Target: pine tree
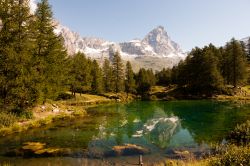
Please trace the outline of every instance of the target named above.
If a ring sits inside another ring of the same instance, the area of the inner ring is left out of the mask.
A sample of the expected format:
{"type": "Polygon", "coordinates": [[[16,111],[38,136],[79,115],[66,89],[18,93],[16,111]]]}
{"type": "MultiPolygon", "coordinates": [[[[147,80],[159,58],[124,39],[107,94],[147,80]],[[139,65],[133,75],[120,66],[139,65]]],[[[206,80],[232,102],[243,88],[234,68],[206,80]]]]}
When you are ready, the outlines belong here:
{"type": "Polygon", "coordinates": [[[250,59],[250,37],[249,37],[247,45],[247,51],[248,49],[247,55],[249,61],[250,59]]]}
{"type": "Polygon", "coordinates": [[[128,93],[135,93],[136,89],[136,86],[134,77],[134,73],[132,69],[131,63],[128,61],[127,60],[126,67],[126,71],[125,75],[126,73],[125,82],[125,91],[128,93]]]}
{"type": "Polygon", "coordinates": [[[113,56],[112,61],[113,71],[112,73],[113,77],[114,91],[117,93],[123,91],[124,91],[124,77],[123,64],[119,53],[117,51],[113,56]]]}
{"type": "Polygon", "coordinates": [[[233,39],[226,45],[224,59],[224,67],[226,71],[224,76],[227,80],[227,82],[231,84],[235,87],[241,83],[245,81],[246,77],[246,56],[240,43],[234,39],[233,39]]]}
{"type": "Polygon", "coordinates": [[[112,86],[112,66],[110,65],[110,61],[107,59],[105,59],[104,62],[102,70],[103,70],[103,74],[104,90],[106,92],[110,92],[114,89],[111,88],[115,86],[112,86]]]}
{"type": "Polygon", "coordinates": [[[103,92],[103,88],[102,84],[103,86],[102,77],[102,73],[101,69],[98,64],[96,60],[93,61],[92,71],[92,73],[91,71],[93,77],[92,86],[91,85],[92,89],[92,92],[95,94],[99,94],[103,92]]]}
{"type": "Polygon", "coordinates": [[[161,85],[166,86],[170,84],[171,84],[171,71],[172,70],[163,68],[161,71],[156,73],[157,83],[157,85],[161,85]]]}
{"type": "Polygon", "coordinates": [[[91,74],[92,66],[92,61],[91,61],[85,57],[86,56],[82,53],[78,53],[71,57],[70,60],[70,64],[69,77],[68,84],[70,85],[70,89],[73,95],[77,92],[81,94],[82,93],[89,92],[91,89],[92,78],[91,74]]]}
{"type": "Polygon", "coordinates": [[[147,96],[149,91],[152,86],[155,85],[156,80],[154,75],[152,69],[149,69],[147,70],[143,68],[142,67],[139,71],[139,72],[136,79],[137,85],[137,93],[142,96],[142,98],[148,97],[147,96]]]}
{"type": "Polygon", "coordinates": [[[5,108],[10,109],[22,110],[36,102],[37,97],[37,93],[33,83],[31,65],[31,57],[29,53],[31,47],[31,43],[29,31],[30,17],[31,19],[28,0],[6,0],[0,2],[0,18],[1,22],[0,39],[0,97],[5,108]]]}
{"type": "Polygon", "coordinates": [[[51,8],[47,0],[42,0],[38,5],[33,23],[34,30],[33,33],[34,39],[35,41],[33,55],[33,60],[35,63],[34,68],[37,72],[37,85],[36,85],[39,89],[40,95],[43,102],[48,98],[55,98],[59,92],[63,90],[63,84],[65,77],[65,70],[64,72],[65,67],[66,51],[63,45],[63,41],[61,36],[57,36],[54,32],[54,25],[52,17],[53,15],[51,8]]]}
{"type": "Polygon", "coordinates": [[[221,51],[211,44],[210,45],[203,48],[196,48],[192,50],[184,62],[180,62],[178,66],[173,72],[175,72],[174,76],[177,78],[177,82],[180,87],[185,87],[188,92],[189,93],[201,95],[202,94],[210,95],[215,92],[220,92],[223,88],[223,77],[221,76],[219,63],[221,58],[221,51]]]}
{"type": "Polygon", "coordinates": [[[204,48],[204,59],[202,64],[201,62],[203,69],[201,72],[201,77],[198,79],[201,80],[200,85],[202,91],[208,94],[208,93],[212,93],[215,91],[221,91],[219,90],[223,89],[223,78],[220,72],[218,65],[219,61],[217,56],[215,54],[214,50],[213,50],[210,48],[204,48]]]}

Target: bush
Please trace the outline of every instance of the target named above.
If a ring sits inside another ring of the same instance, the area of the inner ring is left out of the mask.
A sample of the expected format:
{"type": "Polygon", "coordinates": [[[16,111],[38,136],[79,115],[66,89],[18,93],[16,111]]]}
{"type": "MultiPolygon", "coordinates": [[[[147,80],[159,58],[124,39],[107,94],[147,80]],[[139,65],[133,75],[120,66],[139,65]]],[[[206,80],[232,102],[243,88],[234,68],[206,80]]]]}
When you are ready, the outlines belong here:
{"type": "Polygon", "coordinates": [[[4,127],[8,127],[13,125],[17,120],[17,116],[16,118],[15,114],[12,113],[0,112],[0,128],[4,127]]]}
{"type": "Polygon", "coordinates": [[[244,123],[240,125],[237,125],[233,131],[229,134],[228,138],[227,138],[229,142],[234,144],[241,145],[245,145],[250,143],[250,122],[249,120],[244,123]]]}
{"type": "Polygon", "coordinates": [[[250,164],[250,146],[243,146],[229,145],[225,145],[227,146],[222,146],[218,151],[218,155],[210,161],[209,165],[216,166],[249,166],[250,164]]]}
{"type": "Polygon", "coordinates": [[[20,118],[28,119],[32,119],[33,117],[33,113],[30,111],[20,108],[16,108],[14,109],[10,112],[20,118]]]}
{"type": "Polygon", "coordinates": [[[66,93],[60,93],[56,99],[57,101],[60,100],[65,100],[72,99],[74,96],[70,94],[66,93]]]}

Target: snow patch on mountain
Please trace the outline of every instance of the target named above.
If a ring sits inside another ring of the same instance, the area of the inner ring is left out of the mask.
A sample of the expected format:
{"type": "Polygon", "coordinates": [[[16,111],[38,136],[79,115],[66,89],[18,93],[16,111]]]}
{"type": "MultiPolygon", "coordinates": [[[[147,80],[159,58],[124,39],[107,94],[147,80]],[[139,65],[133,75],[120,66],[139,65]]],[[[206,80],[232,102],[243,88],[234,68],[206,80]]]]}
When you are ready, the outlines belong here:
{"type": "Polygon", "coordinates": [[[248,43],[248,42],[250,38],[250,36],[248,37],[246,37],[240,40],[241,41],[246,42],[244,43],[248,43]]]}
{"type": "Polygon", "coordinates": [[[165,67],[166,68],[170,68],[177,64],[181,60],[185,59],[186,55],[180,48],[178,44],[171,40],[164,28],[165,27],[160,26],[154,29],[145,36],[143,40],[136,39],[126,42],[118,43],[107,41],[103,39],[91,37],[82,37],[77,33],[72,31],[68,28],[64,26],[59,23],[58,22],[56,28],[54,31],[56,34],[61,35],[64,39],[65,43],[64,43],[69,55],[73,55],[78,52],[83,52],[89,57],[96,59],[100,62],[103,62],[105,58],[110,58],[110,54],[117,51],[120,52],[121,56],[124,61],[130,60],[135,71],[136,70],[142,67],[147,68],[151,68],[155,70],[160,70],[165,67]]]}

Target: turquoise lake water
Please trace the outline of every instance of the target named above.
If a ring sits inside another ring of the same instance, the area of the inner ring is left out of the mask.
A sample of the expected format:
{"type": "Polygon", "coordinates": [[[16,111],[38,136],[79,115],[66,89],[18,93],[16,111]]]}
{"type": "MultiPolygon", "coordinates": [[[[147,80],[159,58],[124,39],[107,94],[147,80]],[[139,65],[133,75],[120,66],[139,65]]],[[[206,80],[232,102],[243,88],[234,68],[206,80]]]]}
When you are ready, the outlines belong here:
{"type": "Polygon", "coordinates": [[[48,126],[38,129],[33,129],[23,133],[17,133],[13,135],[0,138],[0,160],[18,165],[38,165],[45,162],[49,164],[57,163],[61,161],[62,165],[73,165],[80,162],[83,162],[83,158],[97,163],[103,160],[118,160],[121,156],[113,156],[108,153],[116,145],[134,144],[150,150],[148,157],[149,158],[155,155],[164,157],[170,153],[173,149],[193,151],[194,153],[208,150],[211,144],[226,142],[225,138],[232,129],[238,124],[250,119],[250,104],[244,104],[225,102],[221,102],[206,100],[198,101],[162,101],[158,102],[140,101],[124,104],[104,105],[88,109],[88,116],[83,118],[66,119],[60,120],[48,126]],[[46,147],[67,148],[73,152],[67,156],[59,156],[51,158],[41,157],[43,158],[33,158],[28,156],[6,157],[6,153],[11,150],[21,148],[25,142],[39,142],[46,143],[46,147]]]}

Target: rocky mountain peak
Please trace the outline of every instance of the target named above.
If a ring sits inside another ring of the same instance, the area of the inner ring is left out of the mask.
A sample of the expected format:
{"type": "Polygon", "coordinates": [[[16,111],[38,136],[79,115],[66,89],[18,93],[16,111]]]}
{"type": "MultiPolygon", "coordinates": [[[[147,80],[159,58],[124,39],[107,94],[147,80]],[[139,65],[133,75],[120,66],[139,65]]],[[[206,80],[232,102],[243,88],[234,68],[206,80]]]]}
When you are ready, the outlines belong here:
{"type": "Polygon", "coordinates": [[[163,36],[168,37],[168,36],[167,32],[163,26],[159,26],[155,28],[148,33],[151,34],[152,34],[156,36],[163,36]]]}
{"type": "Polygon", "coordinates": [[[163,26],[158,26],[158,27],[154,29],[150,32],[146,36],[143,40],[144,43],[148,44],[153,47],[154,51],[158,54],[162,55],[162,56],[170,54],[172,52],[182,52],[179,45],[170,39],[170,38],[165,30],[163,26]]]}
{"type": "Polygon", "coordinates": [[[111,42],[99,38],[89,37],[81,37],[79,34],[72,31],[68,28],[59,24],[57,24],[55,31],[57,34],[61,34],[65,41],[65,47],[67,48],[69,55],[74,55],[74,53],[81,52],[85,53],[88,56],[101,62],[106,58],[109,58],[110,50],[114,50],[119,51],[124,61],[128,61],[129,60],[132,64],[135,71],[142,67],[147,68],[151,68],[154,70],[160,70],[164,67],[165,68],[171,68],[172,66],[177,64],[180,60],[185,58],[186,54],[181,50],[178,44],[171,40],[163,26],[159,26],[152,30],[145,36],[143,40],[137,39],[137,38],[128,42],[119,43],[111,42]]]}
{"type": "Polygon", "coordinates": [[[149,32],[146,36],[143,41],[146,42],[152,46],[153,46],[160,42],[161,43],[163,43],[169,40],[168,34],[167,33],[164,28],[165,27],[159,26],[158,27],[149,32]]]}

